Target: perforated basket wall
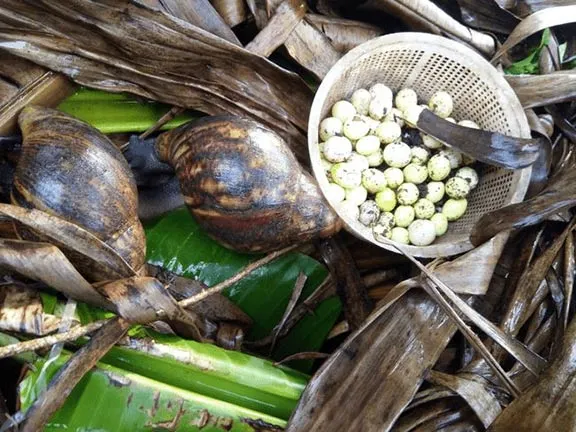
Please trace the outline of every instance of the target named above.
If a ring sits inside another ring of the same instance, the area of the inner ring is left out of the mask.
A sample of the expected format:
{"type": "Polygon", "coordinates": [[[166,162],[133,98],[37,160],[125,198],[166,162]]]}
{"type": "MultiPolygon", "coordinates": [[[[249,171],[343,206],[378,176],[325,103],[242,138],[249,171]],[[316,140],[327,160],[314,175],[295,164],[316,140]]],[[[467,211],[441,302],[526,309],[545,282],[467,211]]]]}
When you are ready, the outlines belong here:
{"type": "MultiPolygon", "coordinates": [[[[308,141],[313,170],[323,192],[328,188],[328,181],[321,165],[318,144],[318,127],[321,120],[328,116],[333,103],[341,99],[348,99],[356,89],[369,87],[376,82],[384,83],[395,92],[404,87],[413,88],[422,100],[428,100],[433,93],[440,90],[448,91],[454,98],[454,112],[452,116],[457,120],[472,119],[483,129],[520,137],[530,137],[529,126],[520,102],[501,74],[484,59],[466,46],[442,37],[420,33],[398,33],[374,39],[350,51],[328,73],[318,90],[313,103],[309,120],[308,141]]],[[[450,256],[471,249],[469,234],[476,221],[484,214],[508,204],[521,201],[527,189],[531,168],[513,171],[484,166],[480,172],[480,183],[470,194],[467,212],[460,220],[450,223],[448,234],[437,239],[432,245],[424,247],[409,246],[404,248],[415,256],[426,257],[450,256]]],[[[396,251],[393,247],[374,240],[370,229],[356,221],[344,219],[347,229],[357,236],[382,247],[396,251]]],[[[342,217],[337,207],[333,205],[338,214],[342,217]]]]}

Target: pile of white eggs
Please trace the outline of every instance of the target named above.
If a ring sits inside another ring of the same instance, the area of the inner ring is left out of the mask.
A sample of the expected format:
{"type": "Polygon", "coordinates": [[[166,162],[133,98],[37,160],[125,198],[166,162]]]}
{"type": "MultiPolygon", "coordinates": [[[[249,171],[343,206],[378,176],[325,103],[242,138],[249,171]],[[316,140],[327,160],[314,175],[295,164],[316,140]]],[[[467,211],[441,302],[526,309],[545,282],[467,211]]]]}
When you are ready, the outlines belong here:
{"type": "MultiPolygon", "coordinates": [[[[400,89],[394,96],[392,89],[378,82],[369,89],[357,89],[348,100],[339,100],[332,106],[331,115],[319,124],[320,150],[325,171],[329,181],[328,198],[348,220],[356,220],[371,228],[375,239],[379,241],[391,240],[399,243],[420,246],[429,245],[447,232],[449,223],[462,217],[467,209],[467,196],[478,184],[478,173],[470,166],[476,161],[414,128],[414,124],[423,109],[430,109],[437,115],[449,121],[456,122],[451,116],[454,103],[450,94],[440,91],[431,96],[427,105],[420,105],[417,93],[411,88],[400,89]]],[[[480,128],[472,120],[462,120],[457,124],[472,128],[480,128]]]]}

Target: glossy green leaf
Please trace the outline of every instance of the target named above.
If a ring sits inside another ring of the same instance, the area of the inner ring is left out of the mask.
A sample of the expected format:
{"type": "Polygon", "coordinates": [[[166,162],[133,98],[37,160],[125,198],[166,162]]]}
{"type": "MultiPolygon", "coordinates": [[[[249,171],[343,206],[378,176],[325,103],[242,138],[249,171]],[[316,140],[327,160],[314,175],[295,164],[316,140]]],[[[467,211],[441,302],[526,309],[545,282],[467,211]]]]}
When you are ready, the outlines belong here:
{"type": "MultiPolygon", "coordinates": [[[[61,103],[57,108],[67,113],[90,124],[105,134],[112,133],[143,132],[156,123],[156,121],[170,110],[170,106],[161,103],[139,101],[129,95],[112,93],[96,90],[82,88],[61,103]]],[[[174,128],[198,116],[190,113],[183,113],[168,122],[160,129],[164,130],[174,128]]]]}
{"type": "MultiPolygon", "coordinates": [[[[228,250],[209,238],[199,227],[187,210],[183,208],[170,213],[147,229],[147,245],[149,262],[166,268],[183,276],[199,280],[210,286],[222,281],[236,273],[259,256],[242,254],[228,250]]],[[[257,339],[268,335],[280,320],[289,301],[295,281],[301,271],[309,276],[303,293],[303,298],[310,294],[327,276],[327,270],[321,264],[309,257],[298,253],[291,253],[260,269],[227,290],[225,294],[248,314],[255,322],[249,337],[257,339]]],[[[324,340],[340,313],[341,307],[339,301],[327,301],[315,313],[303,321],[278,343],[281,347],[272,357],[279,359],[291,354],[304,351],[316,351],[320,349],[324,340]]]]}
{"type": "MultiPolygon", "coordinates": [[[[83,378],[73,391],[63,407],[54,415],[46,426],[44,431],[96,431],[105,432],[160,431],[158,430],[217,432],[223,431],[250,432],[256,430],[249,423],[259,421],[282,427],[286,421],[186,390],[178,386],[174,386],[114,367],[100,362],[96,367],[83,378]]],[[[38,379],[39,371],[43,369],[43,360],[36,361],[19,388],[22,410],[29,408],[36,398],[40,383],[38,379]]],[[[47,368],[49,378],[53,376],[69,355],[62,355],[55,363],[47,368]]],[[[173,367],[172,374],[177,375],[180,371],[173,367]]]]}
{"type": "Polygon", "coordinates": [[[539,60],[540,54],[543,48],[549,43],[550,39],[550,30],[546,29],[543,33],[541,41],[538,47],[533,50],[527,57],[521,60],[514,63],[504,71],[508,74],[518,75],[521,74],[539,74],[539,60]]]}

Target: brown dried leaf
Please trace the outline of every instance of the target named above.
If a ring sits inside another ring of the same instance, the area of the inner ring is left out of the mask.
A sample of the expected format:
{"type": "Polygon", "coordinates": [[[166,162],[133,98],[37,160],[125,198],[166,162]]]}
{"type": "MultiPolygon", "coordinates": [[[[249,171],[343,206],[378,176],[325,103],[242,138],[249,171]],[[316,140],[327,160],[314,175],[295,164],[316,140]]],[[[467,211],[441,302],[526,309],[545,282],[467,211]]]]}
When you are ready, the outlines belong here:
{"type": "Polygon", "coordinates": [[[485,427],[488,427],[501,412],[501,408],[499,403],[486,387],[479,383],[459,376],[447,374],[436,371],[431,371],[426,380],[434,384],[446,387],[458,394],[465,400],[475,413],[485,427]]]}
{"type": "Polygon", "coordinates": [[[317,14],[307,14],[306,19],[308,22],[323,32],[328,38],[335,49],[341,53],[344,54],[355,47],[382,34],[383,30],[378,27],[359,21],[326,16],[317,14]]]}
{"type": "Polygon", "coordinates": [[[56,246],[49,244],[15,240],[0,239],[0,266],[31,279],[40,281],[71,298],[104,308],[111,309],[112,305],[99,294],[93,288],[73,266],[61,251],[56,246]]]}
{"type": "Polygon", "coordinates": [[[112,1],[74,0],[64,3],[54,0],[24,4],[18,0],[5,0],[0,7],[0,23],[6,24],[0,32],[0,48],[71,76],[81,84],[110,91],[125,91],[178,106],[197,109],[210,114],[234,114],[255,119],[282,135],[302,160],[308,159],[303,131],[307,128],[308,112],[312,99],[311,91],[299,77],[282,69],[265,59],[198,28],[164,14],[130,3],[119,5],[112,1]]]}
{"type": "Polygon", "coordinates": [[[8,217],[22,224],[54,242],[57,246],[61,245],[65,248],[78,254],[101,270],[102,274],[101,280],[130,277],[136,274],[130,266],[115,250],[92,234],[79,226],[39,210],[23,208],[7,204],[0,204],[0,214],[8,217]]]}
{"type": "Polygon", "coordinates": [[[518,15],[523,18],[524,18],[538,11],[548,8],[555,7],[572,5],[576,5],[576,0],[515,0],[510,2],[515,4],[513,6],[513,11],[518,15]]]}
{"type": "Polygon", "coordinates": [[[173,16],[183,20],[197,27],[201,28],[234,44],[241,46],[241,44],[236,36],[208,0],[196,0],[192,1],[172,0],[138,0],[142,3],[160,10],[164,11],[173,16]]]}
{"type": "Polygon", "coordinates": [[[8,79],[19,87],[22,87],[40,77],[47,71],[45,69],[31,62],[5,52],[0,52],[0,76],[10,78],[8,79]]]}
{"type": "Polygon", "coordinates": [[[472,0],[457,0],[460,7],[463,21],[469,26],[497,33],[508,34],[512,32],[520,20],[510,12],[502,7],[494,0],[486,0],[482,1],[472,0]]]}
{"type": "Polygon", "coordinates": [[[478,160],[488,164],[510,169],[520,169],[531,165],[537,160],[540,151],[545,145],[546,140],[541,137],[529,139],[507,136],[500,133],[465,127],[445,120],[436,115],[430,110],[424,109],[418,117],[416,127],[423,132],[452,147],[478,160]]]}
{"type": "Polygon", "coordinates": [[[53,332],[58,329],[60,319],[53,315],[44,313],[42,301],[38,292],[27,287],[21,284],[10,284],[6,285],[0,285],[0,327],[1,331],[18,332],[38,336],[42,336],[53,332]]]}
{"type": "Polygon", "coordinates": [[[253,53],[267,57],[275,50],[284,43],[299,23],[303,18],[306,11],[306,5],[305,1],[299,0],[286,0],[281,3],[275,11],[270,20],[260,32],[245,48],[253,53]]]}
{"type": "Polygon", "coordinates": [[[244,0],[210,0],[214,8],[219,14],[223,19],[229,27],[234,27],[241,23],[245,21],[247,17],[247,9],[246,4],[244,0]]]}
{"type": "Polygon", "coordinates": [[[470,239],[474,245],[478,245],[500,232],[536,225],[549,216],[573,206],[576,202],[576,194],[573,186],[576,181],[576,157],[574,154],[569,163],[560,172],[553,176],[544,190],[529,200],[520,203],[509,205],[487,214],[483,215],[473,228],[470,239]]]}
{"type": "Polygon", "coordinates": [[[531,108],[570,101],[576,99],[576,70],[569,70],[567,71],[560,71],[543,75],[506,75],[505,77],[516,93],[524,108],[531,108]]]}
{"type": "Polygon", "coordinates": [[[67,97],[76,86],[64,76],[50,71],[44,73],[39,77],[29,82],[19,90],[16,96],[7,103],[0,106],[0,135],[8,135],[16,130],[18,115],[25,106],[34,105],[49,107],[55,106],[67,97]]]}
{"type": "Polygon", "coordinates": [[[4,79],[0,75],[0,105],[4,104],[11,100],[18,92],[18,87],[14,84],[4,79]]]}
{"type": "Polygon", "coordinates": [[[576,389],[574,385],[576,374],[576,321],[573,321],[568,328],[561,351],[542,376],[538,383],[509,405],[491,426],[489,430],[493,432],[516,430],[523,431],[539,430],[544,431],[566,431],[573,430],[576,426],[576,389]]]}
{"type": "Polygon", "coordinates": [[[576,5],[570,5],[568,6],[563,6],[547,8],[536,12],[521,21],[498,50],[491,61],[493,62],[499,58],[509,50],[530,36],[547,28],[569,23],[576,22],[576,5]]]}
{"type": "Polygon", "coordinates": [[[416,29],[433,33],[449,37],[467,44],[473,47],[485,55],[492,55],[495,50],[495,40],[490,36],[469,28],[454,19],[431,1],[427,0],[367,0],[362,4],[362,8],[380,10],[398,17],[412,27],[416,29]]]}

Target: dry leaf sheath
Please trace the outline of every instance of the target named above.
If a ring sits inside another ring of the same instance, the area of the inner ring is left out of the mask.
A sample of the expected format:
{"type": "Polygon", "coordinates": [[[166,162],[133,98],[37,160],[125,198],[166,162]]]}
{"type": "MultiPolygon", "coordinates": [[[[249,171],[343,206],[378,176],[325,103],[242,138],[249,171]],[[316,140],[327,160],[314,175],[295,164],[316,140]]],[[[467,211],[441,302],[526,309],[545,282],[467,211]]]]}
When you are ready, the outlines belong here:
{"type": "Polygon", "coordinates": [[[306,159],[304,131],[307,125],[308,111],[313,95],[302,79],[267,60],[210,33],[164,14],[127,1],[122,2],[85,0],[29,2],[6,0],[0,6],[0,20],[3,29],[0,33],[0,48],[71,76],[75,81],[85,85],[115,92],[125,91],[174,105],[197,109],[209,114],[236,114],[259,121],[278,133],[287,141],[301,161],[306,159]]]}

